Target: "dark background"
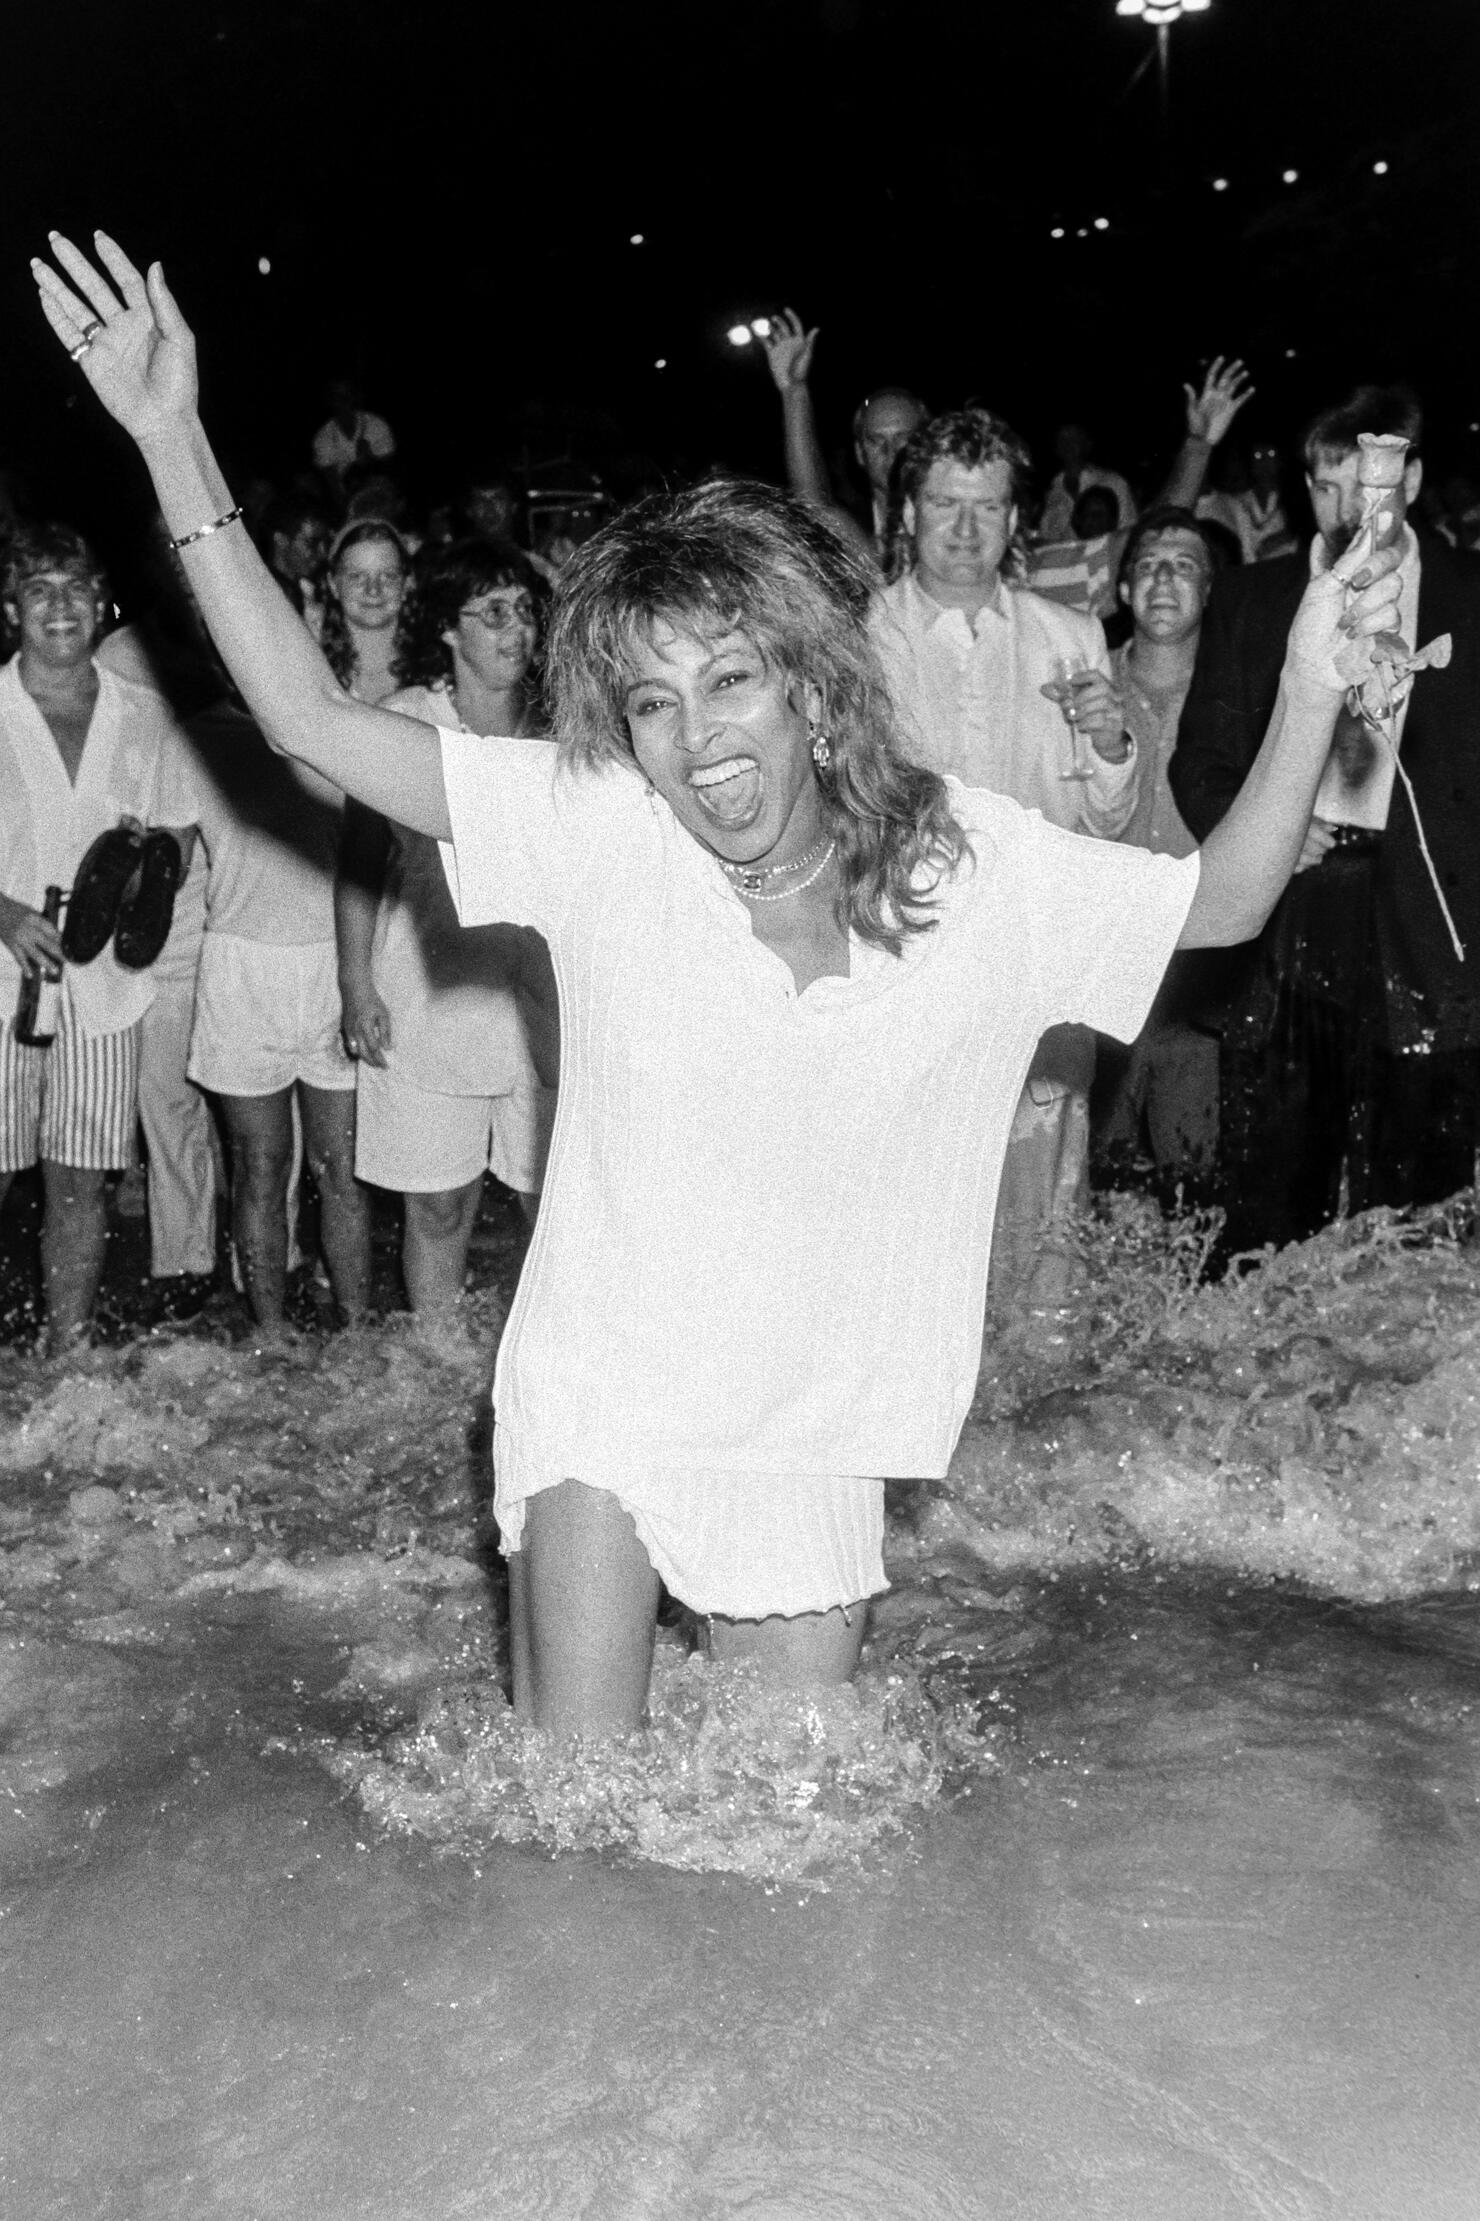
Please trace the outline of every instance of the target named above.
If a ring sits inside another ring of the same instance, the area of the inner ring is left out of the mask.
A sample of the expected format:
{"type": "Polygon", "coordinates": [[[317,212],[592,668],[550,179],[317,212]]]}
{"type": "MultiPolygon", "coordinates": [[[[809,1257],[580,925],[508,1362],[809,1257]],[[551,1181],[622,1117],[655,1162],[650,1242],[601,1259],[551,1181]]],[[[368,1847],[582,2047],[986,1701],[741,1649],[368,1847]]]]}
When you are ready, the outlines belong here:
{"type": "Polygon", "coordinates": [[[468,6],[443,0],[50,0],[8,13],[0,51],[0,299],[8,338],[0,368],[0,460],[21,470],[32,501],[113,536],[139,511],[143,480],[40,322],[26,265],[52,223],[82,238],[102,221],[143,261],[158,253],[200,334],[207,417],[234,471],[297,466],[323,411],[321,381],[338,366],[358,372],[424,485],[483,455],[646,454],[692,468],[714,460],[780,474],[776,400],[757,351],[725,344],[728,324],[788,301],[823,327],[815,383],[827,438],[841,441],[854,400],[873,383],[904,381],[940,405],[978,396],[1019,424],[1042,452],[1061,414],[1088,417],[1106,458],[1137,470],[1163,458],[1175,439],[1180,379],[1214,351],[1242,353],[1259,382],[1257,427],[1288,436],[1309,408],[1362,375],[1413,377],[1430,407],[1430,453],[1471,464],[1480,412],[1475,333],[1479,25],[1475,0],[1223,0],[1172,29],[1169,128],[1160,130],[1151,31],[1095,0],[773,0],[468,6]]]}

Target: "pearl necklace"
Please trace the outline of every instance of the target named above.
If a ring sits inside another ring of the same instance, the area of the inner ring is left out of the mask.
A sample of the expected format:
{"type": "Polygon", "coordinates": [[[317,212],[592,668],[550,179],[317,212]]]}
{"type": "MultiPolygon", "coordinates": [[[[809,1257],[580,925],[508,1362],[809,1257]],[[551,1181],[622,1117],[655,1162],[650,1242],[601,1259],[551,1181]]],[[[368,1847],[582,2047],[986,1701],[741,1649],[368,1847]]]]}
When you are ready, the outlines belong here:
{"type": "Polygon", "coordinates": [[[836,849],[836,839],[829,839],[819,860],[805,877],[794,884],[771,893],[764,893],[749,884],[749,879],[758,875],[748,875],[740,880],[739,890],[749,902],[777,902],[789,899],[805,890],[818,880],[831,861],[836,849]]]}
{"type": "Polygon", "coordinates": [[[738,865],[719,859],[723,872],[747,895],[769,900],[780,899],[797,889],[785,889],[782,895],[762,896],[760,892],[768,880],[801,870],[827,851],[825,863],[836,844],[824,835],[799,857],[788,862],[767,867],[738,865]]]}

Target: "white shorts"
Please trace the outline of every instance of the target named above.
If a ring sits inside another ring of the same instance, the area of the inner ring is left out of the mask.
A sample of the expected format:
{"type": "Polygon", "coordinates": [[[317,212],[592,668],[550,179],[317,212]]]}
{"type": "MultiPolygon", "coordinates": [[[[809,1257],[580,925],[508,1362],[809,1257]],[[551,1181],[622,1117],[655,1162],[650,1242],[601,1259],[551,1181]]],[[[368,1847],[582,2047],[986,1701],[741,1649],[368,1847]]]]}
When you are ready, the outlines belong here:
{"type": "Polygon", "coordinates": [[[0,1175],[27,1169],[40,1159],[85,1170],[123,1169],[131,1161],[137,1117],[140,1023],[105,1035],[83,1035],[77,1029],[65,1000],[58,1017],[56,1037],[47,1048],[17,1042],[10,1024],[0,1024],[0,1175]]]}
{"type": "Polygon", "coordinates": [[[439,1193],[464,1187],[488,1169],[517,1194],[537,1195],[542,1188],[557,1091],[532,1084],[496,1097],[444,1094],[418,1088],[395,1070],[360,1062],[358,1080],[355,1172],[361,1180],[401,1193],[439,1193]]]}
{"type": "Polygon", "coordinates": [[[356,1070],[340,1039],[341,1012],[335,943],[278,946],[207,931],[202,946],[187,1076],[199,1086],[223,1096],[261,1097],[279,1093],[298,1081],[326,1091],[352,1091],[356,1070]]]}

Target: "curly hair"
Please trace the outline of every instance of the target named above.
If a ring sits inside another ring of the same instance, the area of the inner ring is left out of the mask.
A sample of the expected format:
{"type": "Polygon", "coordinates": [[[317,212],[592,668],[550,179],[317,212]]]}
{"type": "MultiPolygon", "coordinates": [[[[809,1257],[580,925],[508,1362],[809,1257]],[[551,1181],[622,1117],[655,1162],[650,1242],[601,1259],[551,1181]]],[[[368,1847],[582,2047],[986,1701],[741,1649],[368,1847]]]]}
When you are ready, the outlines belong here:
{"type": "MultiPolygon", "coordinates": [[[[444,548],[428,548],[418,558],[411,591],[403,605],[396,650],[396,668],[403,684],[433,686],[446,683],[453,674],[452,652],[444,637],[470,603],[494,589],[512,587],[528,592],[535,606],[541,638],[548,609],[548,589],[523,552],[511,543],[470,537],[444,548]]],[[[537,665],[541,651],[537,640],[535,659],[537,665]]]]}
{"type": "Polygon", "coordinates": [[[572,768],[635,760],[624,713],[636,645],[665,624],[704,638],[736,632],[745,636],[773,671],[818,690],[832,759],[816,774],[829,831],[836,840],[842,879],[837,918],[864,939],[899,955],[905,936],[932,928],[937,886],[971,852],[939,776],[904,759],[897,747],[894,709],[867,628],[874,576],[822,518],[792,497],[754,481],[713,480],[674,495],[655,494],[634,505],[577,550],[560,577],[550,631],[546,683],[554,736],[572,768]]]}
{"type": "MultiPolygon", "coordinates": [[[[956,463],[973,470],[998,461],[1008,464],[1011,501],[1021,509],[1032,484],[1032,461],[1027,445],[1005,421],[980,406],[937,414],[917,428],[899,454],[892,481],[890,507],[885,532],[885,576],[891,582],[909,568],[913,549],[903,516],[904,503],[916,504],[932,467],[939,462],[956,463]]],[[[1020,568],[1022,551],[1016,535],[1003,567],[1010,574],[1020,568]]]]}
{"type": "MultiPolygon", "coordinates": [[[[319,582],[324,588],[324,613],[320,646],[340,685],[347,688],[353,684],[356,653],[338,596],[330,586],[334,567],[351,547],[379,542],[395,548],[408,581],[412,571],[412,554],[395,526],[383,518],[369,518],[352,522],[339,532],[331,545],[319,582]]],[[[393,660],[392,672],[399,684],[406,684],[398,660],[393,660]]]]}

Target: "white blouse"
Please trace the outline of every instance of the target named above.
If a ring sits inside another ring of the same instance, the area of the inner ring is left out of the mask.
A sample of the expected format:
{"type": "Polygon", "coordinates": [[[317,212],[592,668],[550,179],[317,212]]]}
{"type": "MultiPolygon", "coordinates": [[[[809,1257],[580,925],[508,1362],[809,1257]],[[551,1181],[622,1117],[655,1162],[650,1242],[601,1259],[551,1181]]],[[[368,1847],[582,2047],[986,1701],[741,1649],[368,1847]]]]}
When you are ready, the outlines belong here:
{"type": "Polygon", "coordinates": [[[849,978],[821,978],[798,995],[789,967],[753,936],[744,902],[633,765],[571,771],[539,740],[486,743],[443,730],[440,743],[453,836],[442,857],[463,924],[510,920],[546,934],[559,986],[562,1046],[559,1107],[539,1224],[498,1355],[496,1455],[501,1496],[522,1497],[572,1476],[621,1491],[627,1475],[721,1472],[935,1476],[944,1473],[975,1388],[996,1190],[1013,1113],[1037,1040],[1049,1024],[1078,1020],[1130,1041],[1141,1027],[1193,896],[1199,865],[1068,835],[1004,798],[950,786],[976,855],[944,889],[937,930],[906,939],[902,958],[852,938],[849,978]]]}

